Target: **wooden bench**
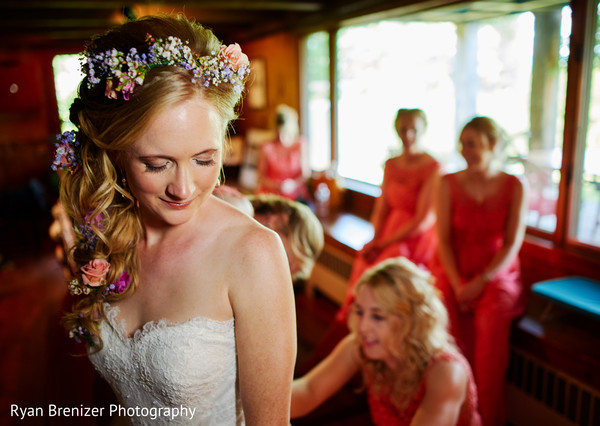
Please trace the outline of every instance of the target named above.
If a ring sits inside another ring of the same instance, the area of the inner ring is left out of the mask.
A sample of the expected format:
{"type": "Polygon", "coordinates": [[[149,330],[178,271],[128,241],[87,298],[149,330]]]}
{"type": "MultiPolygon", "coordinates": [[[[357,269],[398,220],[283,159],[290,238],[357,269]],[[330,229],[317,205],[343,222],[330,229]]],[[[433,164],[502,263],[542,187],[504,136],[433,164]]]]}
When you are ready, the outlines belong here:
{"type": "Polygon", "coordinates": [[[600,320],[600,282],[588,278],[575,276],[551,279],[532,284],[532,293],[548,301],[548,311],[554,303],[564,307],[600,320]]]}

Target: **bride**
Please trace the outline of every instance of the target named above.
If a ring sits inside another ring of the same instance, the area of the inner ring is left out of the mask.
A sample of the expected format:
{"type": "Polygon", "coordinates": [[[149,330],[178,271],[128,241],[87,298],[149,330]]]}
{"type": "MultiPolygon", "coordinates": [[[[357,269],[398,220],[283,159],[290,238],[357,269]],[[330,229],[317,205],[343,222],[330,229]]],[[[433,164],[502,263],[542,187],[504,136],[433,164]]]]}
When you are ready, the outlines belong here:
{"type": "Polygon", "coordinates": [[[70,113],[78,131],[64,133],[58,142],[54,168],[61,171],[61,200],[78,236],[68,255],[79,269],[68,286],[81,299],[63,321],[71,336],[87,343],[90,361],[108,382],[134,424],[156,423],[218,425],[289,424],[289,409],[296,345],[293,293],[285,252],[278,235],[211,194],[219,178],[227,128],[234,118],[249,68],[248,60],[237,44],[223,47],[212,32],[188,20],[160,16],[131,21],[92,41],[84,54],[83,69],[86,74],[70,113]]]}

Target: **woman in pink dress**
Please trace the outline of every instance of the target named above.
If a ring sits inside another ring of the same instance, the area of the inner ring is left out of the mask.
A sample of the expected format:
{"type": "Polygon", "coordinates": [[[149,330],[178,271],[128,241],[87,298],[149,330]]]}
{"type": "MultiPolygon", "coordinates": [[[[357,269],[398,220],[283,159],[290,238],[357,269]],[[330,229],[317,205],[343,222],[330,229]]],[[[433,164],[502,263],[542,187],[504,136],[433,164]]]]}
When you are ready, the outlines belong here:
{"type": "Polygon", "coordinates": [[[477,410],[477,392],[469,364],[453,344],[447,329],[447,313],[432,284],[432,276],[405,258],[400,257],[385,260],[365,273],[356,286],[356,296],[349,319],[351,331],[321,363],[305,375],[292,382],[291,418],[306,415],[335,393],[358,372],[362,373],[372,419],[375,425],[405,425],[476,426],[482,424],[477,410]]]}
{"type": "Polygon", "coordinates": [[[355,284],[364,272],[370,267],[388,258],[402,256],[421,266],[427,265],[435,254],[437,245],[437,237],[435,231],[434,195],[440,173],[440,164],[431,156],[423,151],[418,143],[427,126],[426,116],[421,109],[398,109],[395,125],[403,147],[401,155],[386,160],[380,196],[375,202],[371,219],[374,229],[374,238],[358,252],[353,265],[344,302],[336,314],[334,320],[316,347],[313,357],[301,369],[310,367],[327,355],[348,332],[347,323],[348,313],[353,301],[355,284]]]}
{"type": "Polygon", "coordinates": [[[424,112],[419,109],[399,109],[396,119],[396,130],[402,142],[403,150],[401,155],[386,160],[380,198],[376,200],[371,220],[374,228],[374,236],[357,255],[354,262],[345,301],[337,315],[340,322],[345,323],[349,307],[352,303],[354,286],[357,281],[368,268],[388,258],[402,256],[419,265],[425,266],[429,263],[436,250],[435,215],[433,205],[435,187],[439,178],[440,165],[435,159],[420,149],[419,139],[426,129],[427,124],[424,112]]]}
{"type": "Polygon", "coordinates": [[[438,197],[438,231],[439,239],[438,256],[432,268],[437,277],[437,285],[442,292],[449,314],[452,334],[473,368],[479,393],[480,412],[485,426],[505,424],[504,383],[509,353],[509,333],[512,319],[522,312],[523,304],[518,255],[525,233],[526,198],[524,186],[517,177],[502,172],[494,163],[502,141],[502,131],[493,120],[486,117],[476,117],[463,128],[460,137],[461,152],[467,164],[467,169],[442,177],[438,197]]]}
{"type": "Polygon", "coordinates": [[[277,136],[275,140],[265,143],[261,147],[258,168],[258,176],[259,182],[258,193],[273,193],[294,200],[307,198],[306,180],[309,173],[307,154],[307,142],[299,133],[297,112],[287,105],[279,105],[276,112],[276,128],[277,136]]]}

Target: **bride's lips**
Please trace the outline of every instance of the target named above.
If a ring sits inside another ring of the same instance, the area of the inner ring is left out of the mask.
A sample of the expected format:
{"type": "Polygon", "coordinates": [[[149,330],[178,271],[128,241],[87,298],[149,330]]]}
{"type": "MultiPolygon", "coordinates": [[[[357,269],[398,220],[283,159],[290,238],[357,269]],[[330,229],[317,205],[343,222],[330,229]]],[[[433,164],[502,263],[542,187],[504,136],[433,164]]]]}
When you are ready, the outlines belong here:
{"type": "Polygon", "coordinates": [[[174,209],[183,209],[187,207],[191,204],[193,200],[190,200],[186,202],[182,203],[173,202],[165,200],[161,200],[170,207],[174,209]]]}

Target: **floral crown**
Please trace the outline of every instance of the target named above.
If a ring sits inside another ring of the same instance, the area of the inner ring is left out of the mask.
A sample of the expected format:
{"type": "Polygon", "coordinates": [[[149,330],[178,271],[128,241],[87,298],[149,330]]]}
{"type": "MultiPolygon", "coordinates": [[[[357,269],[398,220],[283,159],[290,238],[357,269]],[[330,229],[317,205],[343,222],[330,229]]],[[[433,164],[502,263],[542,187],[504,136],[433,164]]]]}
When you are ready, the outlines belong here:
{"type": "MultiPolygon", "coordinates": [[[[147,33],[148,53],[139,54],[136,48],[132,48],[126,53],[113,49],[94,54],[90,49],[83,53],[82,70],[88,77],[88,88],[90,88],[102,82],[102,78],[106,78],[106,87],[105,94],[108,98],[117,99],[117,92],[121,92],[124,100],[128,100],[136,85],[143,85],[146,74],[155,66],[179,66],[193,73],[192,81],[207,87],[211,84],[217,86],[222,83],[232,84],[234,92],[242,92],[245,79],[250,72],[248,56],[241,52],[240,44],[222,45],[219,51],[207,56],[199,56],[193,53],[187,43],[176,37],[169,36],[166,42],[161,39],[155,39],[147,33]]],[[[65,169],[72,173],[76,173],[80,166],[80,145],[75,131],[68,131],[58,136],[52,170],[65,169]]]]}
{"type": "Polygon", "coordinates": [[[250,73],[248,56],[242,53],[240,46],[236,43],[228,46],[222,45],[219,51],[206,56],[200,56],[192,52],[187,41],[183,41],[177,37],[169,36],[166,41],[160,38],[154,39],[152,35],[147,34],[148,53],[139,53],[133,46],[126,54],[113,48],[104,52],[96,53],[89,49],[83,53],[82,64],[82,72],[87,75],[89,88],[100,83],[106,77],[106,96],[113,99],[117,99],[117,92],[121,92],[124,100],[128,100],[136,85],[142,85],[146,74],[153,68],[157,66],[179,66],[193,73],[192,82],[200,83],[207,87],[211,84],[217,86],[222,83],[232,84],[234,92],[242,92],[245,77],[250,73]]]}

